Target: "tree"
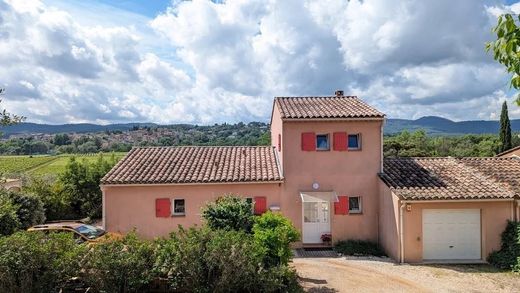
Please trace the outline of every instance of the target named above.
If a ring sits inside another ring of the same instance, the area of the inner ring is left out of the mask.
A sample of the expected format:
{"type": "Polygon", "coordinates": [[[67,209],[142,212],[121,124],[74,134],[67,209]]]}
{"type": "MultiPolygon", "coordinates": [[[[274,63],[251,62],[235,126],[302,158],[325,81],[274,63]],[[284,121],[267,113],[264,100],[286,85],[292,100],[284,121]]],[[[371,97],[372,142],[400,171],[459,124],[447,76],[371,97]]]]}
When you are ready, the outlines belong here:
{"type": "Polygon", "coordinates": [[[219,198],[214,202],[208,203],[202,210],[202,217],[210,228],[216,230],[220,229],[225,230],[230,230],[250,232],[253,226],[254,216],[252,210],[252,204],[243,199],[242,198],[230,195],[226,195],[219,198]]]}
{"type": "Polygon", "coordinates": [[[70,145],[71,143],[71,139],[69,135],[67,134],[56,134],[53,139],[52,141],[55,145],[59,146],[66,145],[70,145]]]}
{"type": "Polygon", "coordinates": [[[499,137],[501,145],[500,148],[500,152],[502,152],[511,149],[512,145],[511,130],[511,126],[510,121],[508,115],[508,110],[506,101],[503,102],[502,109],[500,119],[500,128],[499,137]]]}
{"type": "MultiPolygon", "coordinates": [[[[0,110],[0,126],[6,126],[19,123],[26,119],[25,118],[25,117],[12,114],[7,112],[6,109],[2,109],[4,110],[0,110]]],[[[4,94],[5,90],[6,89],[0,88],[0,96],[4,94]]],[[[2,100],[0,98],[0,104],[2,100]]]]}
{"type": "MultiPolygon", "coordinates": [[[[520,28],[516,21],[520,21],[520,15],[515,17],[510,14],[504,14],[499,17],[497,25],[493,28],[493,32],[496,33],[497,39],[493,42],[486,43],[486,51],[493,51],[495,60],[506,67],[507,72],[511,74],[510,85],[513,89],[520,90],[520,28]]],[[[515,101],[520,106],[520,94],[515,101]]]]}
{"type": "Polygon", "coordinates": [[[116,161],[113,154],[109,160],[105,160],[101,154],[95,163],[90,164],[85,160],[78,162],[73,156],[66,166],[65,170],[61,175],[59,179],[63,185],[63,191],[67,197],[71,198],[71,208],[76,214],[82,217],[87,216],[93,218],[100,218],[102,209],[102,193],[99,186],[101,178],[115,165],[116,161]]]}

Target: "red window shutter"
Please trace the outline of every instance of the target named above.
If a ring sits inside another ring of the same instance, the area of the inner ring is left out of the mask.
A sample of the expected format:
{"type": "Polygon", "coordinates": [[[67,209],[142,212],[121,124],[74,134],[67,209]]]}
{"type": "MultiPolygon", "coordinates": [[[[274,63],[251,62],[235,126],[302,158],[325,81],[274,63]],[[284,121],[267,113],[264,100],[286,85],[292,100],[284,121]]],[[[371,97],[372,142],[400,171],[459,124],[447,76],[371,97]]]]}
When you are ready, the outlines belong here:
{"type": "Polygon", "coordinates": [[[347,149],[347,137],[348,137],[346,132],[334,132],[333,135],[333,149],[336,151],[346,151],[347,149]]]}
{"type": "Polygon", "coordinates": [[[301,144],[303,152],[304,151],[315,151],[316,149],[316,136],[314,132],[305,132],[307,133],[302,133],[301,139],[302,138],[301,144]]]}
{"type": "Polygon", "coordinates": [[[338,202],[334,202],[334,206],[335,214],[338,215],[346,215],[348,214],[349,206],[349,201],[348,196],[338,196],[338,202]]]}
{"type": "Polygon", "coordinates": [[[256,215],[260,215],[266,212],[267,210],[267,204],[266,197],[255,197],[254,200],[254,214],[256,215]]]}
{"type": "Polygon", "coordinates": [[[281,151],[281,134],[278,134],[278,151],[281,151]]]}
{"type": "Polygon", "coordinates": [[[169,198],[158,198],[160,199],[156,199],[156,217],[170,217],[171,215],[171,203],[169,198]]]}

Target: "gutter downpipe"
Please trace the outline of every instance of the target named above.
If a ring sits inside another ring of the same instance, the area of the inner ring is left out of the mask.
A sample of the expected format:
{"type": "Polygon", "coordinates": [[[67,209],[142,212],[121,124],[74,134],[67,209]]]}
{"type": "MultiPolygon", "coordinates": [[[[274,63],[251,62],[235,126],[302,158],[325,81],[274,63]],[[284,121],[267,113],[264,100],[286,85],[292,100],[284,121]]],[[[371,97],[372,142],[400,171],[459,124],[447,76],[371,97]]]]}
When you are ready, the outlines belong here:
{"type": "Polygon", "coordinates": [[[404,264],[404,215],[403,210],[404,212],[404,207],[406,206],[406,202],[402,201],[400,207],[400,213],[399,218],[400,224],[399,222],[400,230],[400,234],[399,232],[400,238],[400,246],[399,244],[400,250],[400,264],[404,264]]]}

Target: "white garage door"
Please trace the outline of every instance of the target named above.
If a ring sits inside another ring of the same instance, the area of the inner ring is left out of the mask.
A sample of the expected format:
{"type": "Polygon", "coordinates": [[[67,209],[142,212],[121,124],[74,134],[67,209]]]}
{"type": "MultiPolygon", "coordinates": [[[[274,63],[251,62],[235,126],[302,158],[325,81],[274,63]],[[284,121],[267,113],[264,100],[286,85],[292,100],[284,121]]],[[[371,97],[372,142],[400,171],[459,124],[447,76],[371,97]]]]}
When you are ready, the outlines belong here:
{"type": "Polygon", "coordinates": [[[440,210],[426,209],[423,212],[423,260],[477,260],[481,259],[481,238],[480,215],[480,210],[476,209],[444,209],[440,210]]]}

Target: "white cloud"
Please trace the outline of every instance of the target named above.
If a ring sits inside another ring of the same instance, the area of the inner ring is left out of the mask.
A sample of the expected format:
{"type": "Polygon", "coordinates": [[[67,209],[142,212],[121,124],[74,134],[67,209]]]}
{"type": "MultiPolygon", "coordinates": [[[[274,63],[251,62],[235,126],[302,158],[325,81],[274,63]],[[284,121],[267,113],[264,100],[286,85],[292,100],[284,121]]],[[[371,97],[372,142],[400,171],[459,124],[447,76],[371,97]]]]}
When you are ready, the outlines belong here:
{"type": "MultiPolygon", "coordinates": [[[[113,122],[136,121],[205,123],[268,120],[273,96],[284,95],[326,95],[341,87],[349,94],[356,94],[392,117],[417,118],[423,115],[439,115],[454,119],[495,119],[503,99],[513,100],[507,86],[507,75],[484,49],[485,42],[492,39],[491,28],[500,12],[520,10],[519,4],[508,6],[498,2],[466,0],[455,1],[339,0],[308,1],[294,0],[230,0],[218,4],[207,0],[173,1],[170,8],[153,19],[104,6],[90,9],[84,2],[30,1],[0,0],[0,85],[7,88],[6,105],[10,111],[27,116],[31,121],[50,122],[113,122]]],[[[520,117],[520,111],[511,106],[512,117],[520,117]]]]}

